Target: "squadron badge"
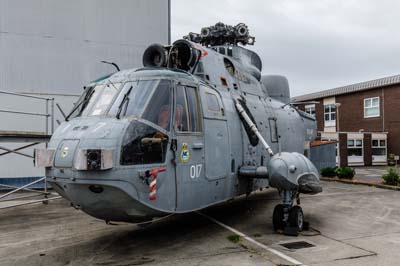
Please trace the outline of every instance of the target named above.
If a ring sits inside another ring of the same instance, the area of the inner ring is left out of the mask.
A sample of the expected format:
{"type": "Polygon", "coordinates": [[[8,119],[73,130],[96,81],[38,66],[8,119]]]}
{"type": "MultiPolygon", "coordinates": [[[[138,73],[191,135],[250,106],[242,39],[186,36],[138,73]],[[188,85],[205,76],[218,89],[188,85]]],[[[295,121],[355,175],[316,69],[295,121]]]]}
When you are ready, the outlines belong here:
{"type": "Polygon", "coordinates": [[[182,146],[182,148],[180,152],[180,161],[184,163],[185,163],[189,162],[190,158],[190,152],[188,146],[188,144],[187,143],[183,143],[182,146]]]}

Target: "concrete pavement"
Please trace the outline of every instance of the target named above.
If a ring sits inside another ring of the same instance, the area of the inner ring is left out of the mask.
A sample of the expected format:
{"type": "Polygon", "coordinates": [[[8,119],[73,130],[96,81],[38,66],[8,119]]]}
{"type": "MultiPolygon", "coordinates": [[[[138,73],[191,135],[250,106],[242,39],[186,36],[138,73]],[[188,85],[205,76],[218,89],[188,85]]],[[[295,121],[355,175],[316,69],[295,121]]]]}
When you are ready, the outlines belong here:
{"type": "Polygon", "coordinates": [[[274,233],[272,229],[272,209],[278,202],[278,194],[272,189],[256,193],[248,198],[239,199],[233,202],[209,208],[201,212],[227,226],[233,228],[268,248],[268,250],[241,237],[235,237],[231,231],[197,213],[174,215],[145,228],[139,228],[135,225],[108,225],[72,208],[63,200],[56,200],[46,205],[25,206],[0,211],[0,265],[176,265],[294,265],[272,251],[277,251],[306,265],[328,266],[333,265],[374,265],[399,265],[400,257],[400,204],[398,191],[330,182],[323,182],[324,192],[319,195],[302,197],[302,204],[306,219],[311,223],[312,231],[304,233],[298,237],[289,237],[274,233]],[[306,242],[297,244],[311,246],[298,249],[290,249],[281,245],[295,242],[306,242]]]}

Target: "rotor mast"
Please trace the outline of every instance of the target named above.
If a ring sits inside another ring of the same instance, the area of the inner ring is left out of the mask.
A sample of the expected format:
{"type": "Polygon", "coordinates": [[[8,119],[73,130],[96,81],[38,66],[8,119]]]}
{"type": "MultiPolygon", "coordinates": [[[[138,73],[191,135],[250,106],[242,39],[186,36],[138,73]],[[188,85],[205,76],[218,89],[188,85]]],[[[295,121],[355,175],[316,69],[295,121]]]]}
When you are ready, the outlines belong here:
{"type": "Polygon", "coordinates": [[[255,41],[255,37],[249,35],[249,30],[246,24],[240,23],[235,26],[227,25],[221,22],[217,22],[214,26],[204,27],[201,30],[201,34],[192,32],[182,38],[197,43],[207,47],[209,46],[232,45],[236,45],[240,44],[245,45],[254,45],[255,41]]]}

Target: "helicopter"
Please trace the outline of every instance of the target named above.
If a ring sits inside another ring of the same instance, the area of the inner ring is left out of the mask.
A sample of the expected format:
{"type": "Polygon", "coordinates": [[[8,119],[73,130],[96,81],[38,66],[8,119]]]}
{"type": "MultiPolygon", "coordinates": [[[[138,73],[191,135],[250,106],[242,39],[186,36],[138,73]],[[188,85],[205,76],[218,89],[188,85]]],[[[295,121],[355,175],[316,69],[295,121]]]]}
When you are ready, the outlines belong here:
{"type": "Polygon", "coordinates": [[[300,205],[300,194],[316,194],[322,191],[319,174],[315,166],[304,154],[308,152],[310,142],[316,137],[316,119],[291,105],[287,77],[275,75],[262,75],[262,62],[258,54],[244,47],[255,43],[255,38],[250,36],[248,26],[241,22],[235,26],[226,25],[220,22],[213,26],[201,28],[201,33],[191,33],[170,45],[152,44],[143,52],[143,68],[120,70],[92,82],[87,87],[65,120],[53,134],[46,149],[35,149],[35,163],[37,167],[45,167],[48,181],[59,194],[85,213],[108,222],[150,222],[154,219],[171,214],[193,212],[262,189],[272,187],[278,190],[282,203],[275,206],[273,213],[273,228],[278,231],[290,228],[298,232],[304,229],[304,214],[300,205]]]}

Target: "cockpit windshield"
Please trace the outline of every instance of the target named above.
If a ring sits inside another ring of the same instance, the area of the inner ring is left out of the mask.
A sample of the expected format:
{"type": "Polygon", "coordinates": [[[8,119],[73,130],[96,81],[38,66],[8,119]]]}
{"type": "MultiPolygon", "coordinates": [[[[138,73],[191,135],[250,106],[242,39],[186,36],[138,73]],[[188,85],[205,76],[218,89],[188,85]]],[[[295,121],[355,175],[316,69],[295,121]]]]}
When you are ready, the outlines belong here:
{"type": "Polygon", "coordinates": [[[87,116],[93,116],[104,115],[107,111],[116,94],[119,92],[120,83],[115,84],[111,83],[105,85],[99,85],[91,87],[86,88],[84,93],[75,105],[68,118],[72,118],[80,116],[84,117],[87,116]]]}
{"type": "Polygon", "coordinates": [[[86,88],[84,93],[75,105],[71,113],[67,118],[108,115],[117,117],[132,116],[144,119],[153,123],[168,131],[170,131],[172,103],[171,81],[155,79],[153,80],[139,80],[126,82],[123,86],[119,83],[109,83],[105,85],[98,85],[86,88]]]}
{"type": "Polygon", "coordinates": [[[109,115],[122,116],[132,116],[144,119],[153,123],[168,131],[170,128],[172,99],[171,86],[171,82],[168,80],[140,80],[126,83],[109,111],[109,115]]]}

